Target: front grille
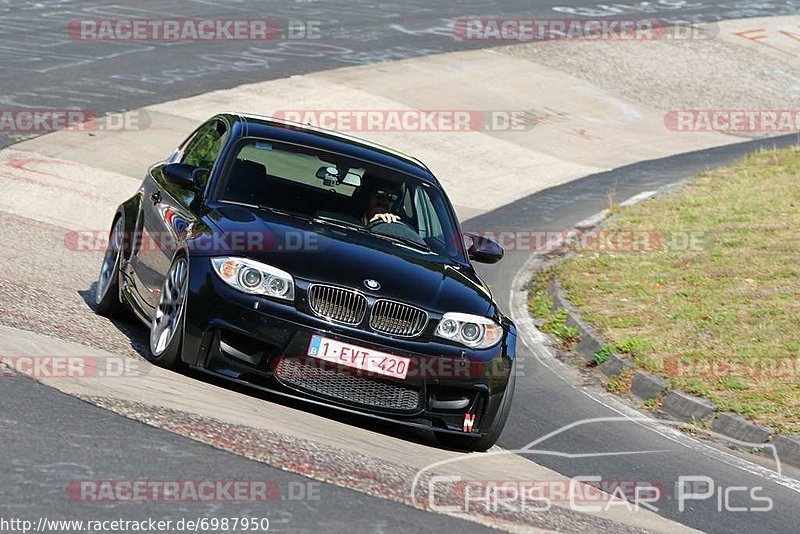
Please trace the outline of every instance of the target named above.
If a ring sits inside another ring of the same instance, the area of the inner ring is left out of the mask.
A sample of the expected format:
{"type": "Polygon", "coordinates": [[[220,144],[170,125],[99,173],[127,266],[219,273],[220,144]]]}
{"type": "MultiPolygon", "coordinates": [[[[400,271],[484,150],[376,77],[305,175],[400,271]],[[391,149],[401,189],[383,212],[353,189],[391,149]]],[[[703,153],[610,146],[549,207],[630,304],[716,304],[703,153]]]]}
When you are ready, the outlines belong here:
{"type": "Polygon", "coordinates": [[[397,302],[386,300],[378,300],[373,306],[370,319],[370,327],[374,330],[387,334],[408,337],[418,336],[424,329],[428,321],[428,317],[426,312],[418,308],[397,302]]]}
{"type": "Polygon", "coordinates": [[[308,292],[308,299],[309,305],[314,313],[331,320],[352,325],[359,324],[363,319],[367,306],[367,299],[360,293],[355,291],[337,287],[324,285],[310,285],[308,292]]]}
{"type": "Polygon", "coordinates": [[[386,382],[373,380],[353,375],[345,371],[326,369],[296,359],[282,358],[274,370],[274,375],[284,383],[311,392],[361,406],[407,412],[418,411],[420,402],[420,394],[418,390],[386,382]]]}

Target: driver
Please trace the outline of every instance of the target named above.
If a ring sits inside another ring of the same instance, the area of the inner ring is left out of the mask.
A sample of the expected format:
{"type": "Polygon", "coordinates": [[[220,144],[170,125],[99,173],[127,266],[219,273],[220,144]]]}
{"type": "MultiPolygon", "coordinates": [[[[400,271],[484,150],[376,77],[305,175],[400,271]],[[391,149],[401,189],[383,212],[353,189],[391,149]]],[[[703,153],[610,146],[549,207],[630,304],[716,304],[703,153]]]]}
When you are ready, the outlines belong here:
{"type": "Polygon", "coordinates": [[[376,221],[380,221],[386,223],[394,223],[400,221],[400,216],[389,212],[401,196],[400,190],[391,184],[381,183],[373,183],[368,188],[362,202],[362,208],[363,212],[361,216],[362,223],[366,225],[376,221]]]}

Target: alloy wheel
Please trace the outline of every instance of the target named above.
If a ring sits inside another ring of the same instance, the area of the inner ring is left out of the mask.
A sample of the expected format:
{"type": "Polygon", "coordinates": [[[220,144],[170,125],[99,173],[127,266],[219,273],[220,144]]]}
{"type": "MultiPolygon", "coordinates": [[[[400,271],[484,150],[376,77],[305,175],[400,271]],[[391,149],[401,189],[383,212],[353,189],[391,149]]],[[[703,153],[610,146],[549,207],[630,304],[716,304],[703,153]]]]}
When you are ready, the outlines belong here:
{"type": "Polygon", "coordinates": [[[167,275],[161,291],[157,308],[151,327],[150,342],[151,353],[155,356],[160,356],[170,345],[180,325],[188,289],[187,262],[185,258],[180,258],[175,261],[167,275]]]}

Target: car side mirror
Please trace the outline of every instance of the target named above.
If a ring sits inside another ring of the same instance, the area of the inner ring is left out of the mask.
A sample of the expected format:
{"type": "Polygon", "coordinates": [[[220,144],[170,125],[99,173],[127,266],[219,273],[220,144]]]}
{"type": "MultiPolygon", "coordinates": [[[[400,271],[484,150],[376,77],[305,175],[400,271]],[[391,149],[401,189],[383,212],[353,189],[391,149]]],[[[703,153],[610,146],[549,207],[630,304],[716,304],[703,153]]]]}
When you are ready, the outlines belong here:
{"type": "Polygon", "coordinates": [[[472,242],[467,251],[470,259],[477,262],[491,264],[496,263],[502,259],[504,254],[503,248],[493,240],[473,233],[465,233],[465,236],[470,238],[472,242]]]}
{"type": "Polygon", "coordinates": [[[189,190],[197,191],[199,187],[200,179],[203,174],[209,172],[207,169],[184,163],[169,163],[163,169],[163,174],[166,180],[170,183],[189,190]]]}

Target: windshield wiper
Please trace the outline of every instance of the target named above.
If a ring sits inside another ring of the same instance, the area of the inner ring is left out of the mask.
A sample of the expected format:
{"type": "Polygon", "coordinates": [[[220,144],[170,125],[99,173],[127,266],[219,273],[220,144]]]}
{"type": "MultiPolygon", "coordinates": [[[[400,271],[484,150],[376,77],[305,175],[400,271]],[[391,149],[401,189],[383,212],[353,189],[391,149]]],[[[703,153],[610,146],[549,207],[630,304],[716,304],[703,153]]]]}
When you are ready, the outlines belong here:
{"type": "Polygon", "coordinates": [[[257,209],[271,212],[286,216],[304,219],[305,220],[311,220],[311,218],[307,215],[297,212],[282,210],[271,206],[237,201],[232,200],[222,199],[221,203],[234,205],[257,209]]]}
{"type": "Polygon", "coordinates": [[[363,234],[373,236],[383,240],[389,241],[421,250],[427,252],[432,252],[431,248],[426,244],[415,240],[379,233],[373,232],[364,226],[358,225],[330,217],[322,216],[317,216],[312,220],[347,229],[351,229],[363,234]]]}
{"type": "Polygon", "coordinates": [[[371,234],[365,227],[337,219],[329,217],[323,216],[316,216],[311,219],[315,222],[319,222],[325,224],[337,227],[355,230],[362,233],[371,234]]]}
{"type": "Polygon", "coordinates": [[[432,252],[431,248],[425,243],[421,243],[421,242],[410,239],[384,234],[369,232],[372,235],[382,239],[394,242],[397,244],[400,244],[412,247],[425,252],[432,252]]]}
{"type": "Polygon", "coordinates": [[[283,210],[269,206],[265,205],[258,205],[258,208],[264,210],[286,216],[298,218],[306,220],[311,220],[311,217],[301,213],[297,212],[283,210]]]}

